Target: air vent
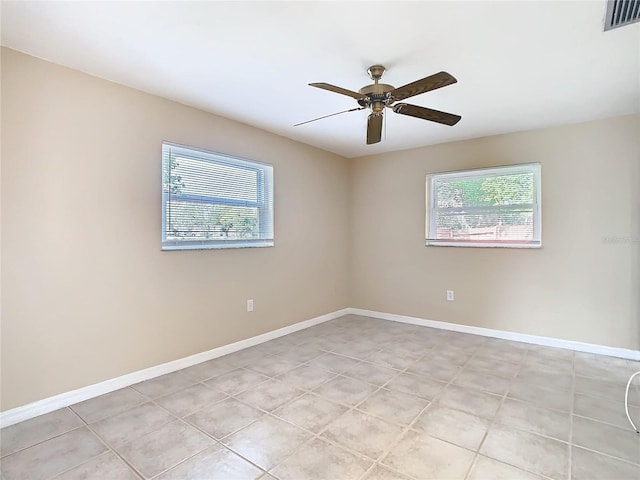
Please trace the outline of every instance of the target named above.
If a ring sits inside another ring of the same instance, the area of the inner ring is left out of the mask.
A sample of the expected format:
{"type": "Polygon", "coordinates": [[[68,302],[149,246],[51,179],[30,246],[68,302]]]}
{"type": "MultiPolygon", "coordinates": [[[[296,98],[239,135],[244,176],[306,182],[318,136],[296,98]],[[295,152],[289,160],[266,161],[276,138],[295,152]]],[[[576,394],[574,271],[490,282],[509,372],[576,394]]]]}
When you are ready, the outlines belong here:
{"type": "Polygon", "coordinates": [[[604,30],[606,31],[640,21],[640,0],[607,0],[607,9],[604,30]]]}

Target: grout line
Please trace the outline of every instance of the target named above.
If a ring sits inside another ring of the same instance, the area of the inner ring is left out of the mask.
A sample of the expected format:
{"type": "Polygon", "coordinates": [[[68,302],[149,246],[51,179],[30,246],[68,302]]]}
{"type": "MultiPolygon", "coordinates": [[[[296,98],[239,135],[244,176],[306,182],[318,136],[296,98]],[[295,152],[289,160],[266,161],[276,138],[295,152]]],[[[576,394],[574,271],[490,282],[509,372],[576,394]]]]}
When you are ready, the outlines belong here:
{"type": "MultiPolygon", "coordinates": [[[[98,455],[85,460],[86,461],[81,462],[51,476],[50,479],[55,479],[55,477],[60,475],[77,467],[93,459],[106,454],[113,450],[111,448],[106,442],[105,443],[101,437],[97,436],[98,440],[107,448],[107,451],[102,453],[98,455]]],[[[55,438],[71,431],[81,428],[87,428],[90,432],[95,434],[92,429],[90,429],[88,425],[81,416],[70,407],[64,407],[71,411],[83,424],[83,426],[78,427],[51,438],[55,438]]],[[[49,439],[47,439],[34,445],[38,445],[39,443],[43,443],[49,439]]],[[[137,472],[133,471],[137,474],[137,472]]]]}
{"type": "MultiPolygon", "coordinates": [[[[185,420],[184,423],[210,438],[214,441],[214,444],[204,448],[210,448],[215,445],[219,445],[220,447],[228,450],[262,471],[264,474],[268,471],[261,467],[228,446],[221,441],[227,438],[245,428],[251,425],[261,418],[264,418],[264,415],[253,420],[247,424],[222,437],[219,439],[217,438],[200,427],[185,420]]],[[[170,470],[192,458],[203,451],[202,449],[201,451],[195,454],[181,462],[171,467],[170,470]]]]}
{"type": "MultiPolygon", "coordinates": [[[[74,412],[80,419],[85,425],[88,430],[92,433],[117,457],[137,476],[141,479],[144,479],[145,477],[117,451],[115,447],[113,446],[104,438],[97,432],[92,428],[91,424],[87,423],[79,414],[74,411],[74,412]]],[[[113,418],[111,417],[105,417],[108,418],[113,418]]],[[[98,421],[105,420],[103,419],[98,421]]]]}
{"type": "Polygon", "coordinates": [[[525,352],[521,361],[518,366],[516,371],[509,380],[509,385],[505,390],[502,396],[499,404],[492,418],[488,422],[486,430],[480,443],[475,451],[476,455],[472,464],[466,474],[465,479],[469,478],[480,454],[480,451],[486,440],[492,427],[496,424],[496,420],[499,413],[502,408],[507,397],[509,391],[509,387],[513,382],[524,365],[525,359],[529,352],[525,352]]]}
{"type": "MultiPolygon", "coordinates": [[[[86,425],[82,425],[76,426],[70,429],[35,442],[10,453],[0,457],[0,463],[4,460],[10,456],[46,442],[53,439],[79,429],[86,425]]],[[[60,410],[69,409],[77,416],[77,413],[68,407],[64,407],[60,410]]],[[[13,427],[13,425],[10,426],[5,428],[13,427]]],[[[14,425],[19,425],[18,423],[14,425]]],[[[85,422],[81,419],[80,420],[84,422],[85,422]]]]}
{"type": "Polygon", "coordinates": [[[577,444],[572,444],[574,447],[591,452],[592,453],[609,458],[610,459],[618,461],[636,467],[640,467],[640,459],[638,462],[634,462],[627,459],[625,459],[606,453],[587,447],[577,444]]]}

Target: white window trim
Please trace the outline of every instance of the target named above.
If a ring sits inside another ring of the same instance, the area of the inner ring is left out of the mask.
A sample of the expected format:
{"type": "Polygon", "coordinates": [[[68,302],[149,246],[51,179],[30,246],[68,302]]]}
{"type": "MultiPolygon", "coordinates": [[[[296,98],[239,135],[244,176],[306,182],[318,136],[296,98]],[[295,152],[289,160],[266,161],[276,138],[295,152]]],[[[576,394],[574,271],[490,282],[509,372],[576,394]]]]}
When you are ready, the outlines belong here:
{"type": "MultiPolygon", "coordinates": [[[[271,170],[271,177],[269,181],[265,180],[259,182],[259,197],[263,199],[270,199],[271,201],[264,200],[264,207],[259,209],[261,225],[267,222],[272,238],[264,239],[204,240],[180,241],[166,241],[166,200],[167,194],[162,187],[162,236],[161,251],[168,251],[215,249],[255,248],[274,247],[273,202],[274,181],[273,176],[273,165],[228,155],[165,141],[162,142],[163,158],[164,163],[164,147],[169,147],[179,152],[182,151],[184,156],[200,160],[237,167],[239,166],[258,171],[259,175],[264,175],[267,170],[271,170]]],[[[162,169],[162,182],[164,182],[164,164],[162,169]]]]}
{"type": "Polygon", "coordinates": [[[425,224],[426,234],[426,246],[434,246],[476,247],[487,248],[515,248],[534,249],[542,247],[541,209],[541,163],[529,163],[476,169],[436,173],[430,173],[426,175],[426,220],[425,224]],[[438,180],[453,178],[458,179],[467,179],[499,174],[506,172],[515,174],[522,173],[533,173],[534,189],[534,197],[533,201],[534,209],[534,241],[525,243],[515,242],[490,242],[456,241],[429,239],[429,233],[436,230],[436,215],[433,214],[435,202],[435,193],[434,182],[438,180]]]}

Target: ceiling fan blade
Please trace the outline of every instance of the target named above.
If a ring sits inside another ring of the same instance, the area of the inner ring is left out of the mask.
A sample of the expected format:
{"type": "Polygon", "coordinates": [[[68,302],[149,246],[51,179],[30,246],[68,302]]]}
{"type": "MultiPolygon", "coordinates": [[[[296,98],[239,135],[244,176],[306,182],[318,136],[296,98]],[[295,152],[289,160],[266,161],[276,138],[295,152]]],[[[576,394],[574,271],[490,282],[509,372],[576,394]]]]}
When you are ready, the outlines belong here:
{"type": "Polygon", "coordinates": [[[326,83],[311,83],[308,85],[318,88],[326,90],[348,96],[354,98],[358,100],[367,97],[365,95],[352,91],[336,86],[326,83]]]}
{"type": "Polygon", "coordinates": [[[312,122],[326,118],[341,114],[365,109],[367,107],[357,107],[359,108],[355,108],[335,113],[327,115],[310,120],[293,125],[293,127],[298,126],[312,122]]]}
{"type": "Polygon", "coordinates": [[[433,75],[397,88],[390,93],[392,98],[396,101],[403,100],[410,97],[443,87],[458,82],[453,76],[446,72],[442,71],[433,75]]]}
{"type": "Polygon", "coordinates": [[[403,103],[393,105],[392,110],[397,113],[431,121],[451,126],[455,125],[462,117],[458,115],[427,108],[403,103]]]}
{"type": "Polygon", "coordinates": [[[383,113],[373,113],[368,116],[367,131],[367,144],[372,144],[377,143],[381,141],[382,131],[383,113]]]}

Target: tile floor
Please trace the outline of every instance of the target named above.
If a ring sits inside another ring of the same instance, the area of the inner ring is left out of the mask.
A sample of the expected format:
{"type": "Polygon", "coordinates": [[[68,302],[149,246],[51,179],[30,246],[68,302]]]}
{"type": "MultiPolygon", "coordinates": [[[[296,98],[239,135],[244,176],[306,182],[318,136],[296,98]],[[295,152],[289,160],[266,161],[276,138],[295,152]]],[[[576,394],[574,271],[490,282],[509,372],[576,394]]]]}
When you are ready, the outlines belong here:
{"type": "MultiPolygon", "coordinates": [[[[139,479],[270,480],[505,479],[640,480],[640,438],[627,423],[623,403],[625,382],[640,364],[620,359],[488,338],[356,316],[345,317],[47,414],[1,430],[1,480],[139,479]]],[[[631,391],[632,415],[640,421],[640,387],[631,391]]]]}

